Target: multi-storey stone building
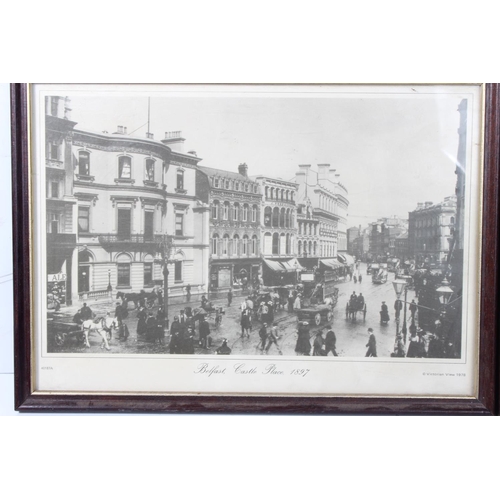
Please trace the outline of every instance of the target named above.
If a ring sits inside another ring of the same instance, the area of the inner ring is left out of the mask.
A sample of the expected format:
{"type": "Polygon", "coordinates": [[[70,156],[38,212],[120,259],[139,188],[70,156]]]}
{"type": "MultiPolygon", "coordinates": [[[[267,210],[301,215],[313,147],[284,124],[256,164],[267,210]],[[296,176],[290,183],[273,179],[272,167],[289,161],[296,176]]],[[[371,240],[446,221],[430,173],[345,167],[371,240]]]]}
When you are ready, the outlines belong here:
{"type": "Polygon", "coordinates": [[[231,288],[243,288],[259,280],[260,273],[261,205],[262,197],[259,184],[255,181],[248,177],[248,167],[244,163],[239,165],[237,173],[218,169],[200,166],[197,167],[196,186],[197,197],[204,203],[210,205],[211,211],[208,230],[210,238],[210,255],[209,259],[210,291],[219,291],[231,288]]]}
{"type": "Polygon", "coordinates": [[[319,242],[318,253],[320,257],[336,257],[338,250],[347,251],[347,211],[348,207],[347,190],[341,183],[335,169],[331,169],[329,164],[318,164],[318,172],[311,170],[311,165],[299,165],[299,170],[295,177],[295,181],[298,185],[298,203],[306,205],[308,199],[313,209],[312,216],[318,220],[319,242]]]}
{"type": "Polygon", "coordinates": [[[45,98],[45,166],[46,194],[46,223],[47,287],[48,293],[56,292],[62,302],[68,304],[72,303],[72,290],[77,278],[74,272],[74,264],[77,228],[76,227],[77,201],[73,193],[73,173],[72,140],[73,129],[76,123],[70,120],[70,102],[68,98],[55,96],[45,98]]]}
{"type": "Polygon", "coordinates": [[[410,255],[415,259],[417,264],[445,264],[447,261],[451,243],[453,239],[453,233],[455,229],[457,208],[457,200],[455,196],[451,196],[444,199],[441,203],[435,204],[431,202],[418,203],[416,210],[409,213],[408,241],[408,250],[410,255]]]}
{"type": "Polygon", "coordinates": [[[310,200],[306,198],[305,202],[300,204],[297,209],[297,256],[300,258],[318,258],[319,256],[320,241],[319,228],[320,220],[314,216],[314,210],[310,200]]]}
{"type": "Polygon", "coordinates": [[[195,197],[195,167],[199,159],[193,154],[185,154],[181,151],[183,140],[178,132],[166,134],[165,140],[156,142],[149,132],[145,138],[128,136],[126,127],[119,126],[115,134],[99,133],[75,129],[73,133],[72,151],[74,166],[74,195],[78,202],[78,241],[77,258],[73,259],[74,270],[77,280],[73,287],[73,295],[84,300],[106,294],[110,288],[116,291],[129,291],[150,290],[157,285],[163,285],[164,276],[159,244],[169,235],[168,286],[171,294],[181,294],[189,283],[195,291],[207,287],[208,270],[202,267],[208,256],[208,234],[201,229],[208,224],[208,206],[203,206],[195,197]]]}

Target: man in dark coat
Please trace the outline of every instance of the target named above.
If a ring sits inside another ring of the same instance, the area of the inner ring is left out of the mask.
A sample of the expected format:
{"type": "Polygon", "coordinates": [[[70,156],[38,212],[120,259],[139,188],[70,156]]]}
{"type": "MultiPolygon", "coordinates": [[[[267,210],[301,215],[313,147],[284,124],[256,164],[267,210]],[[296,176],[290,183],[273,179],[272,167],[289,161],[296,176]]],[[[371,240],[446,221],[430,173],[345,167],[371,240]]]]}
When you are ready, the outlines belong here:
{"type": "Polygon", "coordinates": [[[412,299],[412,301],[409,306],[409,309],[411,314],[411,318],[413,319],[417,310],[417,304],[416,304],[414,299],[412,299]]]}
{"type": "Polygon", "coordinates": [[[169,346],[170,354],[178,354],[182,353],[181,348],[181,342],[180,335],[178,331],[173,332],[175,333],[171,333],[170,343],[169,346]]]}
{"type": "Polygon", "coordinates": [[[397,299],[394,304],[395,314],[395,318],[398,319],[399,319],[401,310],[402,310],[403,305],[401,300],[397,299]]]}
{"type": "Polygon", "coordinates": [[[93,314],[91,308],[87,306],[87,303],[84,303],[82,308],[80,312],[82,320],[85,321],[93,318],[93,314]]]}
{"type": "Polygon", "coordinates": [[[260,347],[261,351],[263,352],[266,346],[266,341],[268,336],[267,331],[267,323],[263,323],[263,324],[260,330],[259,331],[259,336],[261,340],[260,347]]]}
{"type": "Polygon", "coordinates": [[[199,328],[200,339],[199,344],[199,345],[205,349],[208,349],[208,337],[210,333],[209,322],[205,319],[204,315],[200,321],[199,328]]]}
{"type": "Polygon", "coordinates": [[[182,336],[182,348],[181,350],[183,354],[193,354],[195,353],[194,342],[194,331],[193,329],[190,325],[182,336]]]}
{"type": "Polygon", "coordinates": [[[313,356],[326,356],[325,344],[325,340],[323,337],[323,332],[322,330],[318,330],[313,344],[313,356]]]}
{"type": "Polygon", "coordinates": [[[231,305],[233,296],[232,289],[230,288],[227,295],[228,307],[232,306],[231,305]]]}
{"type": "Polygon", "coordinates": [[[250,314],[249,310],[246,309],[242,311],[241,316],[240,322],[241,326],[241,336],[242,338],[246,336],[249,338],[250,336],[249,332],[251,328],[251,325],[250,314]]]}
{"type": "Polygon", "coordinates": [[[333,356],[338,356],[337,352],[336,351],[336,336],[333,330],[331,329],[327,332],[325,340],[325,354],[327,356],[331,350],[333,356]]]}
{"type": "Polygon", "coordinates": [[[368,328],[369,340],[366,346],[368,349],[366,353],[365,357],[377,357],[376,343],[376,339],[372,328],[368,328]]]}
{"type": "Polygon", "coordinates": [[[182,327],[180,323],[179,318],[178,316],[174,316],[174,319],[170,327],[170,333],[172,336],[175,332],[175,334],[179,334],[182,330],[182,327]]]}

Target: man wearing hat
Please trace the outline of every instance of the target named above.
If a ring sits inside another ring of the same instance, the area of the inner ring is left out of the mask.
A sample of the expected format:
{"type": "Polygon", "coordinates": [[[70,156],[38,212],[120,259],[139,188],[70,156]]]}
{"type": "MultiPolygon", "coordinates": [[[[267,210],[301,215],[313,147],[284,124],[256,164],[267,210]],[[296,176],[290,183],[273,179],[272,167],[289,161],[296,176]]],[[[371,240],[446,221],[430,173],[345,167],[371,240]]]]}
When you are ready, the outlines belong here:
{"type": "Polygon", "coordinates": [[[365,357],[377,357],[376,343],[376,339],[372,328],[368,328],[369,340],[366,346],[368,349],[366,353],[365,357]]]}
{"type": "Polygon", "coordinates": [[[337,352],[336,351],[336,336],[333,330],[329,329],[327,332],[325,340],[325,354],[327,356],[331,350],[333,356],[338,356],[337,352]]]}

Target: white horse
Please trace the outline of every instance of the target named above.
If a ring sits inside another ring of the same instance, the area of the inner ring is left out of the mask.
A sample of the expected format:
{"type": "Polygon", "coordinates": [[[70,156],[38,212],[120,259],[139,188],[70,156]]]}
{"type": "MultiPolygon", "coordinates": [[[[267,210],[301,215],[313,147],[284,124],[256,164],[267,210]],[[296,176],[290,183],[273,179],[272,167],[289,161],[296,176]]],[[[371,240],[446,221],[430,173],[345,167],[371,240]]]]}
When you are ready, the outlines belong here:
{"type": "Polygon", "coordinates": [[[102,337],[103,341],[101,344],[101,349],[105,346],[108,351],[110,350],[108,340],[108,336],[111,340],[113,328],[117,328],[118,326],[116,318],[112,318],[108,316],[107,317],[94,320],[90,319],[83,322],[82,324],[82,328],[85,335],[85,343],[88,348],[90,348],[89,339],[89,335],[91,331],[97,333],[102,337]]]}

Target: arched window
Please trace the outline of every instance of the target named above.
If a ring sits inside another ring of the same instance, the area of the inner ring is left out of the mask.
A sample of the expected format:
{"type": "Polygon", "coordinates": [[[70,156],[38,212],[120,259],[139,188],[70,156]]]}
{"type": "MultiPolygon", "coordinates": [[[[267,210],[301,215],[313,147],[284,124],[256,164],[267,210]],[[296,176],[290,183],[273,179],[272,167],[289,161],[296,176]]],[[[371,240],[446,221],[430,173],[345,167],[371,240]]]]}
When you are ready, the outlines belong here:
{"type": "Polygon", "coordinates": [[[268,199],[269,197],[269,188],[267,185],[265,188],[265,198],[268,199]]]}
{"type": "Polygon", "coordinates": [[[239,203],[235,203],[233,206],[233,219],[234,221],[238,221],[239,219],[239,203]]]}
{"type": "Polygon", "coordinates": [[[294,227],[295,224],[294,219],[294,212],[292,209],[290,212],[290,227],[294,227]]]}
{"type": "Polygon", "coordinates": [[[299,257],[301,256],[302,252],[302,242],[300,241],[298,241],[298,253],[299,257]]]}
{"type": "Polygon", "coordinates": [[[242,239],[242,255],[245,256],[249,255],[249,242],[248,235],[244,235],[242,239]]]}
{"type": "Polygon", "coordinates": [[[229,216],[229,206],[230,208],[229,202],[224,202],[223,209],[223,220],[228,220],[229,216]]]}
{"type": "Polygon", "coordinates": [[[290,209],[287,209],[285,215],[285,227],[289,228],[290,226],[290,209]]]}
{"type": "Polygon", "coordinates": [[[279,227],[279,222],[280,212],[278,207],[275,207],[273,210],[272,223],[272,227],[279,227]]]}
{"type": "Polygon", "coordinates": [[[275,255],[279,255],[279,235],[278,233],[274,233],[272,237],[272,254],[275,255]]]}
{"type": "Polygon", "coordinates": [[[78,171],[79,175],[83,175],[88,176],[90,175],[90,153],[87,151],[79,151],[78,156],[78,171]]]}
{"type": "Polygon", "coordinates": [[[127,156],[120,156],[118,159],[118,175],[119,179],[130,179],[132,178],[131,171],[131,158],[127,156]]]}
{"type": "Polygon", "coordinates": [[[248,212],[249,208],[248,204],[244,204],[243,206],[242,213],[242,221],[246,222],[248,219],[248,212]]]}
{"type": "Polygon", "coordinates": [[[313,255],[316,256],[317,256],[317,242],[314,242],[313,247],[313,255]]]}
{"type": "Polygon", "coordinates": [[[233,255],[237,256],[239,255],[240,247],[240,239],[238,235],[236,234],[234,235],[233,244],[233,255]]]}
{"type": "Polygon", "coordinates": [[[224,234],[223,238],[222,249],[222,253],[225,257],[226,256],[229,254],[230,248],[229,250],[230,242],[229,236],[228,234],[224,234]]]}
{"type": "Polygon", "coordinates": [[[154,272],[153,274],[154,259],[151,254],[147,254],[144,258],[143,282],[144,287],[148,287],[153,286],[154,282],[154,272]]]}
{"type": "Polygon", "coordinates": [[[290,191],[286,190],[285,194],[285,198],[288,202],[289,198],[289,192],[290,191]]]}
{"type": "Polygon", "coordinates": [[[283,232],[280,236],[279,245],[279,253],[283,255],[284,253],[285,255],[286,245],[286,237],[284,233],[283,232]]]}
{"type": "Polygon", "coordinates": [[[290,194],[291,198],[292,203],[294,200],[294,193],[293,190],[290,194]]]}
{"type": "Polygon", "coordinates": [[[285,252],[287,255],[291,254],[290,243],[290,236],[288,233],[286,236],[286,248],[285,252]]]}
{"type": "Polygon", "coordinates": [[[267,227],[271,227],[272,225],[272,211],[271,207],[265,207],[264,214],[264,226],[267,227]]]}
{"type": "Polygon", "coordinates": [[[285,208],[282,208],[280,212],[280,216],[279,227],[284,228],[285,226],[285,208]]]}
{"type": "Polygon", "coordinates": [[[254,205],[252,207],[252,222],[256,222],[257,220],[257,207],[258,206],[254,205]]]}
{"type": "Polygon", "coordinates": [[[270,199],[273,199],[274,189],[275,188],[270,188],[270,199]]]}
{"type": "Polygon", "coordinates": [[[268,232],[264,234],[264,254],[268,255],[272,254],[272,237],[271,233],[268,232]]]}
{"type": "Polygon", "coordinates": [[[212,219],[214,220],[218,220],[219,216],[219,214],[220,204],[218,200],[214,200],[212,204],[212,219]]]}
{"type": "Polygon", "coordinates": [[[211,239],[212,245],[211,249],[212,251],[212,255],[218,255],[219,237],[219,235],[218,234],[214,234],[212,237],[212,241],[211,239]]]}
{"type": "Polygon", "coordinates": [[[309,241],[309,246],[308,244],[309,248],[309,255],[312,255],[312,241],[309,241]]]}
{"type": "Polygon", "coordinates": [[[282,202],[284,199],[284,191],[282,188],[281,191],[280,195],[282,202]]]}
{"type": "Polygon", "coordinates": [[[257,255],[258,251],[258,239],[256,235],[255,234],[252,238],[252,246],[251,251],[252,255],[257,255]]]}

